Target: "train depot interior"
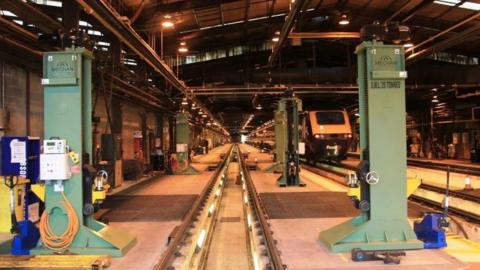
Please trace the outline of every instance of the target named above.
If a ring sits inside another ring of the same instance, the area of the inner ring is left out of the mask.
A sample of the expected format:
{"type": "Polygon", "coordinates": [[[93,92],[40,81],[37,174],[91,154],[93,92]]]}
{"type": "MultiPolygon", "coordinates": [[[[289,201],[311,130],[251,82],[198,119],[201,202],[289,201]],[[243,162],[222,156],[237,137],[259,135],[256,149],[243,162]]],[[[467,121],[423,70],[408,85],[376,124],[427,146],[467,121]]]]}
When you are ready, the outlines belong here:
{"type": "Polygon", "coordinates": [[[168,270],[181,269],[238,270],[388,269],[480,269],[480,0],[0,0],[0,269],[59,269],[168,270]]]}

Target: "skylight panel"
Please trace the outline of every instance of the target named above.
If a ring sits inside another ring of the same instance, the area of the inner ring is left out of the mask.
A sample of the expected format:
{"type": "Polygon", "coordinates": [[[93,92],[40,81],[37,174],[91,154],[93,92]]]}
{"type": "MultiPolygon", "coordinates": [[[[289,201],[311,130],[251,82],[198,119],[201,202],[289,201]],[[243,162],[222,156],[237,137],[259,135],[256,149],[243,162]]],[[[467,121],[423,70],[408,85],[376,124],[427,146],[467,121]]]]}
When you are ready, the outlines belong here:
{"type": "Polygon", "coordinates": [[[7,10],[0,10],[0,15],[6,16],[9,17],[17,17],[17,15],[7,10]]]}
{"type": "Polygon", "coordinates": [[[62,7],[62,3],[61,1],[49,0],[34,0],[32,1],[36,3],[36,4],[43,5],[58,7],[62,7]]]}
{"type": "Polygon", "coordinates": [[[460,0],[437,0],[435,1],[434,2],[434,3],[444,5],[451,6],[455,6],[455,5],[460,3],[460,0]]]}
{"type": "Polygon", "coordinates": [[[460,4],[460,8],[462,8],[478,11],[480,10],[480,5],[479,3],[467,2],[466,2],[461,5],[460,4]]]}
{"type": "Polygon", "coordinates": [[[468,1],[467,1],[462,4],[459,4],[462,2],[459,0],[435,0],[434,3],[442,5],[450,6],[454,6],[459,5],[458,7],[460,8],[472,10],[476,11],[480,11],[480,4],[468,1]]]}

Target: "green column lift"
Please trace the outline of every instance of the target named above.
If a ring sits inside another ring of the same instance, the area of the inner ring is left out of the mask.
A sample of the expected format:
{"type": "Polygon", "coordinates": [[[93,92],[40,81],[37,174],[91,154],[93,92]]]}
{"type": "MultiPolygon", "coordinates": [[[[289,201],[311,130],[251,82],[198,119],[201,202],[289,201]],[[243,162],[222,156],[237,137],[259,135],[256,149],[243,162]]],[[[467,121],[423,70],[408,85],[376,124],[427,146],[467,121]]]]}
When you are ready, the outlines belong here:
{"type": "Polygon", "coordinates": [[[300,179],[299,173],[300,169],[299,162],[299,112],[302,111],[302,101],[287,91],[286,96],[279,100],[278,111],[282,112],[283,124],[279,126],[278,132],[276,128],[276,136],[278,135],[281,140],[276,142],[278,144],[284,144],[278,148],[280,154],[283,149],[283,154],[277,157],[277,161],[282,167],[282,174],[277,181],[277,184],[282,187],[289,186],[306,186],[300,179]]]}
{"type": "MultiPolygon", "coordinates": [[[[91,64],[92,54],[88,50],[80,48],[56,52],[47,52],[43,58],[43,67],[44,77],[42,81],[44,88],[44,135],[45,139],[56,137],[66,140],[71,149],[80,155],[77,170],[72,173],[72,177],[64,182],[64,194],[72,205],[79,220],[80,227],[67,253],[89,255],[107,255],[117,257],[122,256],[136,244],[136,237],[122,230],[106,225],[95,220],[91,214],[85,214],[83,194],[85,189],[83,185],[85,174],[84,168],[91,164],[92,152],[92,129],[91,64]]],[[[59,235],[65,231],[68,220],[65,210],[61,193],[55,191],[53,183],[45,183],[45,210],[49,215],[49,222],[54,233],[59,235]]],[[[54,252],[43,245],[40,240],[37,247],[31,251],[31,254],[54,254],[54,252]]]]}
{"type": "Polygon", "coordinates": [[[348,252],[355,248],[359,248],[366,251],[377,250],[398,250],[419,249],[423,248],[423,243],[418,240],[407,219],[406,172],[406,123],[405,100],[405,82],[406,76],[404,50],[401,45],[385,45],[381,42],[373,41],[365,41],[356,48],[356,53],[358,57],[358,79],[359,93],[361,161],[357,173],[360,182],[361,194],[359,205],[361,212],[359,216],[340,224],[320,233],[320,239],[334,252],[348,252]]]}
{"type": "Polygon", "coordinates": [[[280,107],[275,113],[274,120],[275,138],[275,142],[276,155],[274,164],[264,170],[264,172],[268,172],[283,173],[285,156],[285,120],[286,122],[285,116],[285,112],[280,110],[280,107]]]}
{"type": "Polygon", "coordinates": [[[190,141],[189,120],[188,113],[184,112],[179,112],[176,116],[176,147],[177,169],[173,171],[175,175],[188,175],[201,174],[198,170],[191,166],[189,159],[189,147],[190,141]]]}

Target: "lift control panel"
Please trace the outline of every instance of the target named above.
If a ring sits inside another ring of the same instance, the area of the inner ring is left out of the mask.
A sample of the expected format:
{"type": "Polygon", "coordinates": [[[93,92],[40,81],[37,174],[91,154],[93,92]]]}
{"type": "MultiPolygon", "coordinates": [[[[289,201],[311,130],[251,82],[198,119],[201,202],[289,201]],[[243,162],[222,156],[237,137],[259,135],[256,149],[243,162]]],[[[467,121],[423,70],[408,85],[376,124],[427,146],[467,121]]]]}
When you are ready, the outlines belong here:
{"type": "Polygon", "coordinates": [[[71,178],[71,171],[70,160],[67,148],[66,141],[58,139],[51,139],[49,140],[44,140],[43,145],[43,153],[40,157],[40,180],[46,181],[53,180],[67,180],[71,178]]]}

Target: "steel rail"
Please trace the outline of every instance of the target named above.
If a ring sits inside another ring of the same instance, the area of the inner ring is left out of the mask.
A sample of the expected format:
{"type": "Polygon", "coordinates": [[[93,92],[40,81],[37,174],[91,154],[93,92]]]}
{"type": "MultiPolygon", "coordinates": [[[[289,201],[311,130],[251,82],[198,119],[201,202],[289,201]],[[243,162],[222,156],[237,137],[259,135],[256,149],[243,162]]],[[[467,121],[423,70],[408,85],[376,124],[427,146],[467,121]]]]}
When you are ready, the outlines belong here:
{"type": "Polygon", "coordinates": [[[218,167],[206,186],[204,188],[185,217],[184,221],[182,223],[178,229],[176,233],[172,242],[171,242],[161,258],[156,264],[153,269],[157,270],[161,270],[168,269],[170,263],[172,262],[176,252],[179,248],[190,227],[198,213],[202,210],[203,206],[203,202],[207,199],[215,183],[227,161],[231,154],[233,149],[233,144],[224,159],[218,167]]]}
{"type": "Polygon", "coordinates": [[[245,182],[250,195],[250,198],[254,207],[256,214],[264,235],[265,239],[265,243],[270,260],[272,269],[277,270],[282,270],[286,268],[283,263],[273,238],[273,234],[267,221],[266,214],[263,208],[258,194],[253,183],[250,173],[246,165],[245,159],[243,154],[239,148],[238,148],[240,159],[242,165],[242,169],[244,172],[245,182]]]}
{"type": "MultiPolygon", "coordinates": [[[[480,216],[458,208],[450,206],[449,211],[457,216],[473,222],[480,225],[480,216]]],[[[444,209],[442,204],[438,202],[417,195],[413,194],[409,196],[409,200],[415,202],[420,203],[434,209],[444,209]]],[[[470,194],[466,194],[458,191],[454,191],[450,190],[450,194],[453,197],[470,201],[475,202],[480,202],[480,197],[470,194]]],[[[328,178],[333,181],[341,184],[347,187],[348,186],[346,182],[339,181],[319,172],[319,170],[323,170],[327,171],[334,172],[333,170],[329,170],[324,168],[312,167],[303,165],[301,166],[312,172],[328,178]]],[[[419,188],[437,193],[444,194],[446,189],[439,187],[433,186],[426,184],[422,183],[419,188]]],[[[340,174],[339,172],[335,171],[335,173],[340,174]]]]}
{"type": "MultiPolygon", "coordinates": [[[[453,196],[454,197],[473,202],[480,203],[480,197],[473,194],[465,193],[458,190],[449,190],[449,194],[453,196]]],[[[420,188],[431,191],[443,194],[445,193],[445,189],[441,187],[436,186],[424,183],[423,183],[418,187],[420,188]]]]}
{"type": "MultiPolygon", "coordinates": [[[[430,169],[441,170],[446,171],[449,166],[451,171],[449,172],[469,175],[480,176],[480,169],[471,167],[467,165],[459,164],[443,164],[436,162],[432,161],[422,160],[411,158],[407,158],[407,165],[412,166],[430,169]]],[[[348,153],[348,157],[359,158],[359,154],[355,153],[348,153]]]]}
{"type": "MultiPolygon", "coordinates": [[[[461,209],[460,209],[453,207],[449,207],[448,209],[449,213],[453,214],[459,217],[467,220],[477,224],[480,224],[480,216],[474,214],[461,209]]],[[[435,201],[431,200],[412,194],[409,198],[410,201],[416,202],[427,206],[427,207],[436,209],[443,210],[444,208],[442,204],[435,201]]]]}
{"type": "Polygon", "coordinates": [[[450,167],[450,172],[455,173],[470,175],[480,176],[480,169],[478,168],[474,168],[467,166],[459,164],[441,164],[429,161],[424,161],[412,159],[409,158],[407,162],[408,166],[413,166],[425,168],[438,170],[447,171],[447,167],[450,167]]]}

